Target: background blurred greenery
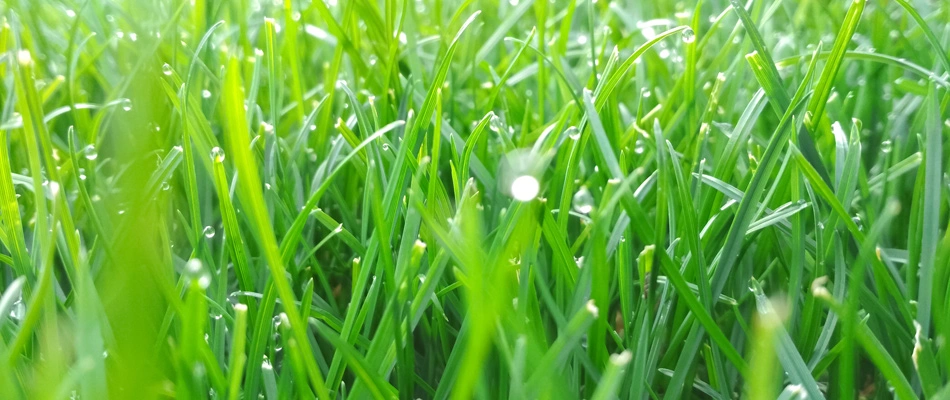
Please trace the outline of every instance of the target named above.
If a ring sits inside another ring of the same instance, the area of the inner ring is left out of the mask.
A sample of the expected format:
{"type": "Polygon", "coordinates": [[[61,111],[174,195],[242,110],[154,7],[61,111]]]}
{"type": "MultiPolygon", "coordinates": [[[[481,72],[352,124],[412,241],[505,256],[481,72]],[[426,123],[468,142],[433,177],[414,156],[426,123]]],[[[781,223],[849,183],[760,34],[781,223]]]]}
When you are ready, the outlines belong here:
{"type": "Polygon", "coordinates": [[[946,171],[950,1],[941,0],[610,1],[606,0],[0,0],[0,345],[0,398],[591,398],[950,398],[950,238],[946,230],[950,179],[946,171]]]}

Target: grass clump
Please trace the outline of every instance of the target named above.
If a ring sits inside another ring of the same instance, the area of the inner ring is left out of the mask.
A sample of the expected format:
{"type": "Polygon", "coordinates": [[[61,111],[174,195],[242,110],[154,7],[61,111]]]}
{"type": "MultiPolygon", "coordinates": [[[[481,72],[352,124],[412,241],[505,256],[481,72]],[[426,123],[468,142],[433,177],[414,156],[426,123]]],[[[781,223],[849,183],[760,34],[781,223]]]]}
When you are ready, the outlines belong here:
{"type": "Polygon", "coordinates": [[[843,398],[942,398],[950,395],[950,249],[947,170],[950,4],[943,2],[724,0],[685,2],[418,0],[137,1],[11,0],[0,3],[0,292],[0,398],[408,398],[843,398]]]}

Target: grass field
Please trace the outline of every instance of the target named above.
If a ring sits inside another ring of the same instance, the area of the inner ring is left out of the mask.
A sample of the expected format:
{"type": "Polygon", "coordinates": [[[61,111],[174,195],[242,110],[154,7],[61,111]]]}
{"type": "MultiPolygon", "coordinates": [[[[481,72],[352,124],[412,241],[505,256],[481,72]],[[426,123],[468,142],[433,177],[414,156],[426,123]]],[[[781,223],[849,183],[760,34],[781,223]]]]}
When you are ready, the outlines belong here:
{"type": "Polygon", "coordinates": [[[917,398],[950,399],[950,237],[948,231],[950,104],[950,3],[946,0],[648,0],[0,0],[0,399],[209,398],[219,399],[352,398],[446,399],[917,398]]]}

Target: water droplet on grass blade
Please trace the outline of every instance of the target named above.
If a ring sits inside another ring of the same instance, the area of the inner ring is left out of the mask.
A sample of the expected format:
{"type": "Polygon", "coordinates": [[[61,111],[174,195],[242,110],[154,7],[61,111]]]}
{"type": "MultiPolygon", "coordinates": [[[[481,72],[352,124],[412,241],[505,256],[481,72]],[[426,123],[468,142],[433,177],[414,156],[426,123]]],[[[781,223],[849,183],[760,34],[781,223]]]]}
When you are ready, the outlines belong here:
{"type": "Polygon", "coordinates": [[[690,28],[686,28],[682,33],[682,39],[684,43],[693,43],[695,40],[695,32],[690,28]]]}
{"type": "Polygon", "coordinates": [[[203,234],[206,238],[210,239],[214,237],[215,235],[215,229],[211,226],[205,226],[203,230],[203,234]]]}
{"type": "Polygon", "coordinates": [[[881,144],[881,152],[886,154],[891,152],[892,150],[892,141],[890,140],[884,140],[881,144]]]}
{"type": "Polygon", "coordinates": [[[14,319],[20,322],[24,317],[26,313],[26,308],[24,304],[21,300],[17,300],[13,305],[10,310],[9,317],[14,319]]]}
{"type": "Polygon", "coordinates": [[[587,214],[591,212],[593,208],[593,204],[594,200],[591,194],[586,186],[580,188],[574,195],[572,199],[572,206],[575,211],[582,214],[587,214]]]}
{"type": "Polygon", "coordinates": [[[83,156],[88,160],[93,160],[97,159],[98,155],[97,150],[94,145],[91,144],[84,147],[83,152],[83,156]]]}
{"type": "Polygon", "coordinates": [[[854,216],[852,219],[853,222],[857,227],[859,231],[863,231],[864,230],[862,218],[859,216],[854,216]]]}
{"type": "Polygon", "coordinates": [[[185,265],[184,275],[191,282],[198,284],[202,289],[206,289],[210,285],[211,279],[210,273],[200,259],[190,259],[185,265]]]}
{"type": "Polygon", "coordinates": [[[571,126],[567,128],[565,132],[570,139],[574,140],[578,140],[580,137],[580,132],[576,126],[571,126]]]}
{"type": "Polygon", "coordinates": [[[222,163],[225,159],[225,154],[223,150],[219,147],[214,147],[211,151],[211,158],[213,162],[222,163]]]}
{"type": "Polygon", "coordinates": [[[502,133],[504,130],[504,124],[499,116],[493,114],[490,120],[489,126],[491,130],[497,133],[502,133]]]}
{"type": "Polygon", "coordinates": [[[173,71],[173,70],[170,64],[166,63],[162,66],[162,71],[165,76],[171,76],[173,71]]]}
{"type": "Polygon", "coordinates": [[[211,97],[211,92],[208,90],[202,90],[202,97],[206,99],[207,99],[211,97]]]}

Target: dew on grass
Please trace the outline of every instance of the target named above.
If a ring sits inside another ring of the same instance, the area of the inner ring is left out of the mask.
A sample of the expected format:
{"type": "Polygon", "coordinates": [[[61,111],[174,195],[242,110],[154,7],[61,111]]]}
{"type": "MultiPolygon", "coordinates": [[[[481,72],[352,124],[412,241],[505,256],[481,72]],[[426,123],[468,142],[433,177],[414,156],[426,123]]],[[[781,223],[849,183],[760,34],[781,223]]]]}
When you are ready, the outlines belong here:
{"type": "Polygon", "coordinates": [[[192,258],[186,262],[184,270],[184,275],[190,282],[195,283],[201,288],[204,289],[208,288],[211,282],[211,275],[209,271],[201,260],[192,258]]]}
{"type": "Polygon", "coordinates": [[[9,313],[9,317],[14,319],[20,321],[24,318],[26,313],[26,309],[25,305],[21,300],[17,300],[11,308],[9,313]]]}
{"type": "Polygon", "coordinates": [[[214,237],[215,235],[215,229],[211,226],[205,226],[202,233],[206,238],[210,239],[214,237]]]}
{"type": "Polygon", "coordinates": [[[891,152],[892,150],[892,141],[890,140],[885,140],[881,143],[881,147],[880,151],[886,154],[891,152]]]}
{"type": "Polygon", "coordinates": [[[593,205],[594,201],[593,197],[585,185],[575,193],[572,199],[572,206],[575,211],[581,214],[586,214],[590,213],[593,209],[593,205]]]}
{"type": "Polygon", "coordinates": [[[575,126],[571,126],[567,128],[565,132],[570,139],[574,140],[578,140],[580,137],[580,133],[579,129],[575,126]]]}
{"type": "Polygon", "coordinates": [[[203,98],[207,99],[211,97],[212,93],[209,90],[205,89],[206,90],[202,90],[201,94],[203,98]]]}
{"type": "Polygon", "coordinates": [[[165,76],[171,76],[173,72],[173,70],[170,64],[166,63],[162,65],[162,71],[165,76]]]}
{"type": "Polygon", "coordinates": [[[222,148],[215,146],[217,147],[212,148],[210,155],[213,162],[220,163],[224,161],[226,156],[222,148]]]}
{"type": "Polygon", "coordinates": [[[94,145],[91,144],[86,146],[83,149],[83,156],[88,160],[93,161],[91,160],[96,160],[98,156],[98,154],[97,150],[94,145]]]}
{"type": "Polygon", "coordinates": [[[132,103],[130,99],[126,98],[122,99],[120,103],[121,105],[122,110],[127,112],[132,110],[132,103]]]}
{"type": "Polygon", "coordinates": [[[499,134],[505,132],[504,124],[501,119],[498,115],[493,114],[489,122],[489,128],[493,131],[499,134]]]}
{"type": "Polygon", "coordinates": [[[863,226],[863,222],[861,217],[859,216],[854,216],[852,219],[853,222],[857,227],[859,231],[863,231],[864,227],[863,226]]]}
{"type": "Polygon", "coordinates": [[[682,39],[684,43],[693,43],[695,40],[695,32],[690,28],[686,28],[682,33],[682,39]]]}

